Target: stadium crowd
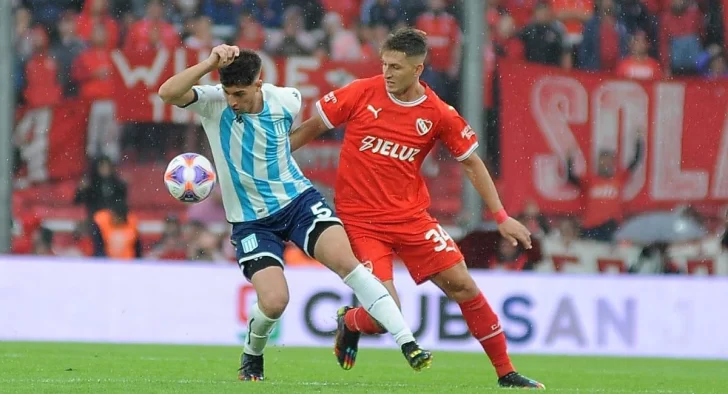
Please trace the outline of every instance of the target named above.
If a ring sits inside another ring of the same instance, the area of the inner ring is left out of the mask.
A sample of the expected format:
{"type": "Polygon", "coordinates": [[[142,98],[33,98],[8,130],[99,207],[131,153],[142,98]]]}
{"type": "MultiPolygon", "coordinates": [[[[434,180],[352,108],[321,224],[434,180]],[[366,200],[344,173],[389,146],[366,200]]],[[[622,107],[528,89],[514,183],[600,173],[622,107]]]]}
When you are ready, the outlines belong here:
{"type": "MultiPolygon", "coordinates": [[[[133,190],[114,169],[126,157],[142,158],[134,153],[169,137],[149,132],[145,125],[118,125],[115,117],[112,50],[145,51],[169,46],[205,50],[224,42],[280,56],[313,56],[347,62],[377,58],[379,45],[392,30],[409,24],[427,33],[430,49],[423,80],[452,105],[458,106],[463,46],[462,27],[462,0],[16,0],[14,40],[16,55],[15,87],[18,104],[31,108],[58,105],[64,98],[80,96],[94,103],[89,119],[86,154],[93,163],[88,174],[79,181],[74,202],[86,207],[89,219],[79,224],[68,243],[60,247],[37,217],[24,221],[13,248],[19,253],[229,261],[234,255],[225,227],[221,201],[217,194],[201,204],[190,207],[184,218],[169,214],[160,237],[143,242],[127,200],[133,190]]],[[[482,19],[491,39],[484,51],[487,96],[486,100],[488,161],[494,174],[498,173],[500,131],[498,126],[499,90],[494,82],[500,60],[525,61],[559,68],[607,72],[623,77],[642,80],[688,76],[708,78],[728,78],[728,58],[724,44],[724,14],[720,0],[488,0],[489,7],[482,19]]],[[[537,204],[527,204],[520,216],[538,237],[557,233],[569,238],[581,234],[592,239],[608,241],[623,217],[616,207],[598,217],[584,216],[582,224],[571,218],[554,222],[540,214],[537,204]]],[[[603,165],[608,173],[615,163],[605,156],[603,165]]],[[[289,261],[311,262],[299,254],[289,261]]],[[[714,230],[722,231],[723,220],[719,220],[714,230]]],[[[16,161],[24,161],[19,152],[16,161]]]]}

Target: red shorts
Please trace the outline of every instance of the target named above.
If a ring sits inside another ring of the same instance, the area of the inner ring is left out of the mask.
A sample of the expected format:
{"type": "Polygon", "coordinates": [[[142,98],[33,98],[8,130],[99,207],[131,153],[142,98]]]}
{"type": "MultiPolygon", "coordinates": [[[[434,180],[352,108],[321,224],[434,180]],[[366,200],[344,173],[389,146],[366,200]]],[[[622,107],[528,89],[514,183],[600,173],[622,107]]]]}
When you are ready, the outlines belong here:
{"type": "Polygon", "coordinates": [[[394,254],[398,255],[403,261],[415,283],[420,284],[430,279],[434,275],[450,268],[464,261],[464,257],[455,243],[437,221],[426,212],[414,218],[410,222],[393,224],[376,224],[356,222],[342,218],[349,239],[356,257],[366,265],[371,264],[373,274],[382,281],[388,281],[393,279],[393,266],[394,254]]]}

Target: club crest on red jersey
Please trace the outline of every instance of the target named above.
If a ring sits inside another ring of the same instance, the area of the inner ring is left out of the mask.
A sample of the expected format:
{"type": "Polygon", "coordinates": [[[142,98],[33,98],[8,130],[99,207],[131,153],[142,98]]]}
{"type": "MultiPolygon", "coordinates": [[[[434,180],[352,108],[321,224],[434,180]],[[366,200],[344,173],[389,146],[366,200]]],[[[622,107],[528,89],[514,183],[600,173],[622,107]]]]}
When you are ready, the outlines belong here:
{"type": "Polygon", "coordinates": [[[429,120],[421,118],[417,118],[416,123],[416,129],[419,135],[422,136],[426,135],[432,128],[433,124],[433,122],[429,120]]]}

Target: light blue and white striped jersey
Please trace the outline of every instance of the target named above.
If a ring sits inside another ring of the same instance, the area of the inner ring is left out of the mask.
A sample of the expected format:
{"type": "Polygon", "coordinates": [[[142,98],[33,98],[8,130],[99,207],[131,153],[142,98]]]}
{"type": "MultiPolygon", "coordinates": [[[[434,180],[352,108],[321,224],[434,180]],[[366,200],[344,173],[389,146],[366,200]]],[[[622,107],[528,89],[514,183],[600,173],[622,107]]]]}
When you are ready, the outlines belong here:
{"type": "Polygon", "coordinates": [[[196,100],[185,107],[199,114],[210,144],[222,193],[227,220],[233,223],[252,221],[270,216],[287,205],[294,199],[312,186],[291,155],[289,133],[294,120],[301,108],[301,95],[298,89],[262,84],[263,110],[257,114],[236,114],[228,105],[221,85],[213,86],[195,86],[196,100]]]}

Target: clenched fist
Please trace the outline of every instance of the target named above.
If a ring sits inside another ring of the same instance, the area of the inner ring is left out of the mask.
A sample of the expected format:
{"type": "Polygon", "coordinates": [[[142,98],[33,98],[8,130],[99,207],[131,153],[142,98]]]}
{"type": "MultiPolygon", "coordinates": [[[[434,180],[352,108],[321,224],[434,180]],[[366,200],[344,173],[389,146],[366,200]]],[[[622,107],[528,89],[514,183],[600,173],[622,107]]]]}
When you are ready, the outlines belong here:
{"type": "Polygon", "coordinates": [[[227,66],[233,62],[236,57],[240,54],[240,49],[236,46],[231,46],[223,44],[224,45],[219,45],[213,48],[208,61],[216,69],[222,68],[227,66]]]}

